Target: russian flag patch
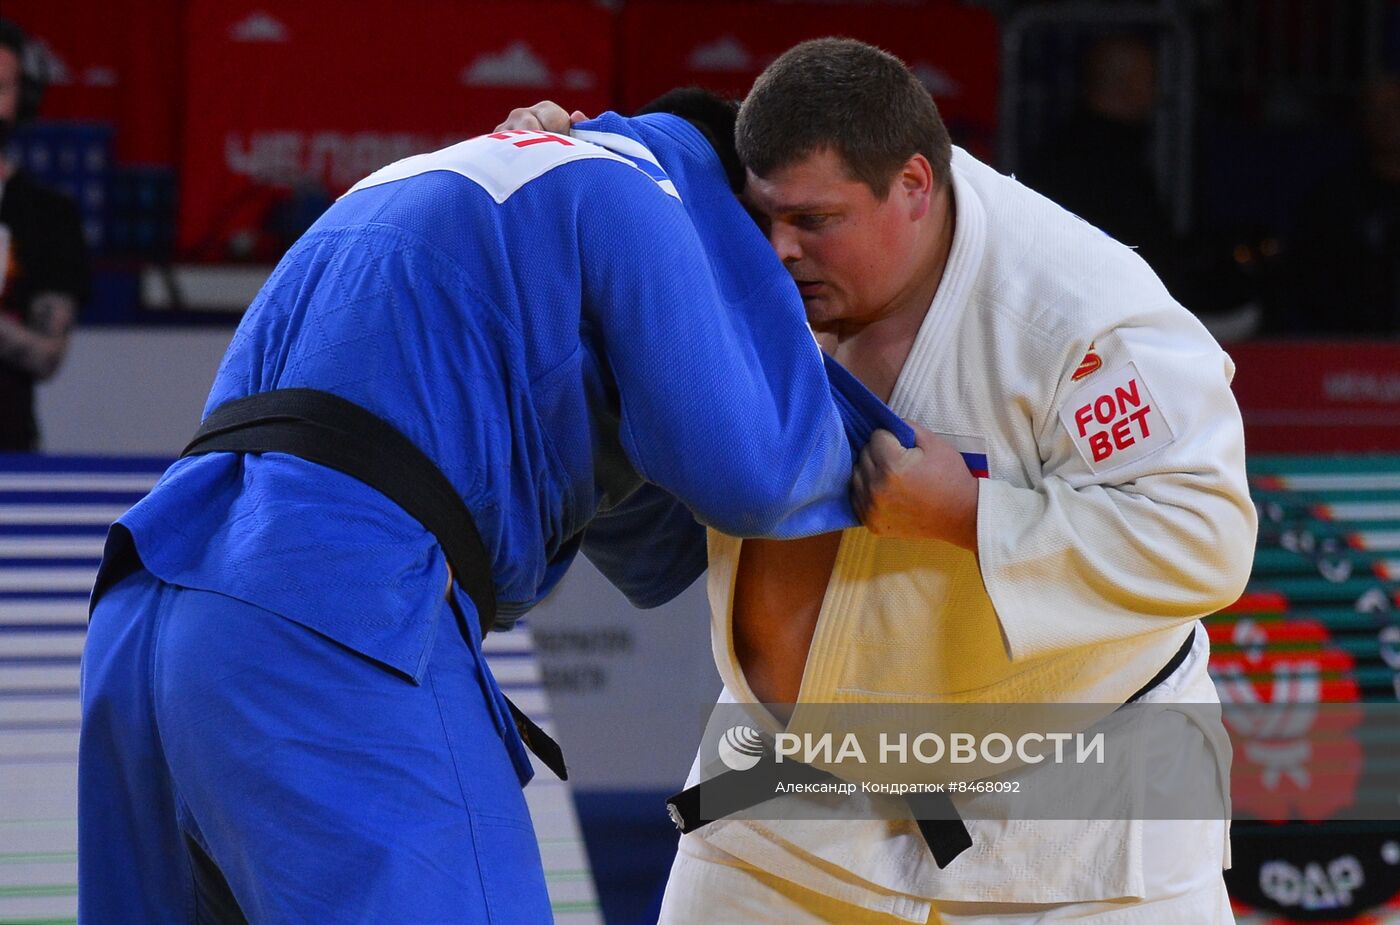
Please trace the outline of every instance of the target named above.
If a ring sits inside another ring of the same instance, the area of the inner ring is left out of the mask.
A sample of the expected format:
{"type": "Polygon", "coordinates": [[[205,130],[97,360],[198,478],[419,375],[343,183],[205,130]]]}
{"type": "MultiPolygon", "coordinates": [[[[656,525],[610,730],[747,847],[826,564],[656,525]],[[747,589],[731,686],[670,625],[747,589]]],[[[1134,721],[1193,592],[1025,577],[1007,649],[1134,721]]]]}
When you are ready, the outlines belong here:
{"type": "Polygon", "coordinates": [[[959,452],[967,466],[970,473],[977,478],[989,478],[989,465],[986,441],[984,438],[959,435],[937,434],[935,435],[950,443],[959,452]]]}

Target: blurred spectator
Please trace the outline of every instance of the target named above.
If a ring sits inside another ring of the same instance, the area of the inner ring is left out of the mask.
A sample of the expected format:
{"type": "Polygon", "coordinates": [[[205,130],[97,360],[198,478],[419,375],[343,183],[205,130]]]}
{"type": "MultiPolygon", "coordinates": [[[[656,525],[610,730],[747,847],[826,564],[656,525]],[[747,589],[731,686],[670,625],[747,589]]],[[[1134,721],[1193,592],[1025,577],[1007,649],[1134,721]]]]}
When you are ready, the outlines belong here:
{"type": "Polygon", "coordinates": [[[1126,243],[1143,248],[1160,243],[1170,236],[1171,220],[1160,202],[1157,183],[1147,160],[1152,118],[1157,99],[1155,54],[1147,43],[1134,37],[1116,36],[1099,40],[1091,48],[1084,63],[1082,103],[1056,139],[1031,162],[1023,178],[1030,185],[1126,243]]]}
{"type": "Polygon", "coordinates": [[[1400,76],[1386,75],[1373,80],[1361,95],[1361,127],[1365,144],[1362,162],[1337,173],[1322,182],[1304,210],[1297,235],[1295,258],[1296,277],[1294,315],[1296,330],[1308,333],[1395,336],[1400,333],[1400,76]]]}
{"type": "Polygon", "coordinates": [[[1253,298],[1253,286],[1238,255],[1244,253],[1230,237],[1187,237],[1177,235],[1149,160],[1158,95],[1156,57],[1153,45],[1134,34],[1114,34],[1099,39],[1090,46],[1083,62],[1080,106],[1058,135],[1031,160],[1019,179],[1139,252],[1181,303],[1197,314],[1220,340],[1238,340],[1255,332],[1261,313],[1253,298]]]}
{"type": "Polygon", "coordinates": [[[65,355],[70,330],[89,285],[89,266],[78,209],[71,198],[42,185],[24,171],[16,168],[9,154],[8,142],[15,128],[35,115],[44,86],[38,50],[15,24],[0,19],[0,451],[28,451],[38,447],[38,431],[33,408],[34,384],[56,373],[65,355]]]}

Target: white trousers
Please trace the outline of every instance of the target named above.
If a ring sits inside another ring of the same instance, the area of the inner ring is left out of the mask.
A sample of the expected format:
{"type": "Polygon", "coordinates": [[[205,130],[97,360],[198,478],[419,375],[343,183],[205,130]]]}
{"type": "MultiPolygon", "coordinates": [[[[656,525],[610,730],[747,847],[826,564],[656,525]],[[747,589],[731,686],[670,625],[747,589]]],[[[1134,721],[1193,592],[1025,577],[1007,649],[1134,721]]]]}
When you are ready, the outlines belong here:
{"type": "MultiPolygon", "coordinates": [[[[1225,826],[1223,822],[1148,821],[1144,833],[1146,895],[1143,899],[1052,904],[965,903],[939,902],[930,911],[926,925],[1036,925],[1054,923],[1090,923],[1094,925],[1233,925],[1234,920],[1216,852],[1208,848],[1199,853],[1180,843],[1183,828],[1225,826]]],[[[908,925],[907,919],[851,905],[804,888],[755,867],[692,836],[682,836],[666,889],[658,925],[817,925],[824,922],[845,925],[908,925]]],[[[1206,845],[1219,845],[1223,835],[1206,836],[1206,845]]]]}

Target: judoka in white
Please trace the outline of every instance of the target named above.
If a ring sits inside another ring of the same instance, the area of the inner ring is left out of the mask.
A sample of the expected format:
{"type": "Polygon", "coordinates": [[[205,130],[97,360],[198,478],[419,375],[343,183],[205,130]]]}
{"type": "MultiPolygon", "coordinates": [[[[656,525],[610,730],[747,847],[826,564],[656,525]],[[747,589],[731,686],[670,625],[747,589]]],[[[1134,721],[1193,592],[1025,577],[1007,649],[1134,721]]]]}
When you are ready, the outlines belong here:
{"type": "MultiPolygon", "coordinates": [[[[795,279],[822,344],[906,419],[920,426],[919,449],[904,451],[878,433],[863,457],[852,491],[868,527],[783,543],[708,536],[714,658],[725,685],[721,700],[770,705],[769,733],[784,727],[790,704],[863,703],[1123,703],[1170,662],[1204,616],[1232,602],[1245,587],[1257,520],[1247,494],[1242,425],[1230,388],[1232,361],[1131,249],[951,144],[928,94],[898,59],[856,41],[827,39],[798,45],[769,66],[742,105],[737,140],[750,174],[744,196],[795,279]]],[[[663,904],[661,923],[943,922],[972,925],[1046,922],[1214,924],[1233,921],[1221,873],[1230,860],[1225,820],[969,821],[974,846],[939,871],[912,822],[835,820],[719,821],[682,838],[663,904]]],[[[1169,704],[1218,703],[1206,669],[1209,646],[1200,630],[1181,665],[1141,700],[1169,704]]],[[[1202,727],[1200,745],[1228,763],[1228,741],[1202,727]]]]}

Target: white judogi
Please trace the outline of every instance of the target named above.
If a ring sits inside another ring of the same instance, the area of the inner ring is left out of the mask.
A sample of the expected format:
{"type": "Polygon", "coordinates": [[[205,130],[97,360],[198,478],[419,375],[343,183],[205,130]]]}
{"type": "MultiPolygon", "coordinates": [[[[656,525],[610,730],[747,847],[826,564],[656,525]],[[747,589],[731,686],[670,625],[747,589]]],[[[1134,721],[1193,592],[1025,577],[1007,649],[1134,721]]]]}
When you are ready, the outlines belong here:
{"type": "MultiPolygon", "coordinates": [[[[953,156],[954,240],[943,279],[890,398],[894,411],[951,440],[964,454],[986,452],[989,477],[980,483],[977,555],[938,541],[878,539],[861,528],[845,532],[812,638],[798,700],[802,703],[1103,703],[1105,715],[1139,689],[1179,649],[1196,619],[1234,601],[1249,576],[1257,523],[1246,484],[1242,423],[1229,387],[1234,365],[1197,320],[1176,302],[1134,251],[957,148],[953,156]]],[[[930,900],[963,903],[1081,903],[1152,898],[1143,858],[1143,822],[1129,819],[1074,822],[968,820],[975,845],[940,872],[912,823],[847,820],[719,821],[690,836],[727,855],[827,897],[921,923],[929,916],[930,900]]],[[[729,698],[755,702],[734,655],[731,628],[733,586],[743,541],[711,533],[709,576],[714,655],[729,698]]],[[[1204,665],[1209,650],[1202,630],[1191,659],[1157,695],[1171,702],[1216,702],[1204,665]]],[[[1191,850],[1218,883],[1226,827],[1219,822],[1187,825],[1191,850]]],[[[670,884],[665,921],[689,921],[677,916],[678,883],[670,884]]],[[[801,706],[787,730],[804,732],[801,706]]]]}

